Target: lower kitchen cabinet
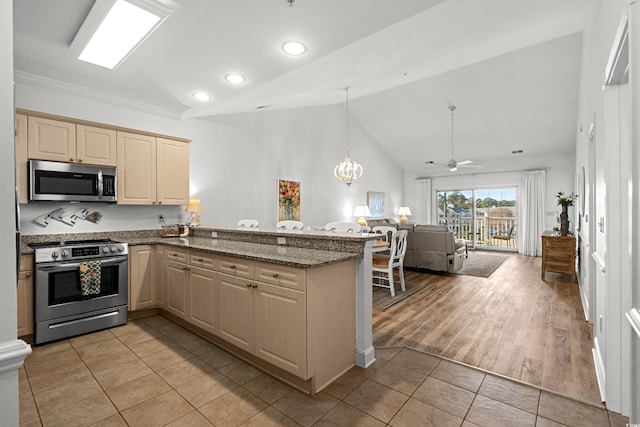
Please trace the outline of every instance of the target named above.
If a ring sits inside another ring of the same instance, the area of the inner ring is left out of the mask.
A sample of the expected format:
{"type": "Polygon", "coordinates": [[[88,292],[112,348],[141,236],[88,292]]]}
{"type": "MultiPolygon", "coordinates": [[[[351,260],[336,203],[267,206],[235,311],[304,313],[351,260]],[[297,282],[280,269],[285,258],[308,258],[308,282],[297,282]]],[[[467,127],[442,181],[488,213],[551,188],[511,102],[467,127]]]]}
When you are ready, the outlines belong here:
{"type": "Polygon", "coordinates": [[[156,278],[157,274],[156,263],[156,258],[154,246],[147,245],[129,247],[129,311],[156,307],[156,278]]]}
{"type": "Polygon", "coordinates": [[[306,342],[306,296],[304,292],[258,282],[256,282],[257,288],[254,289],[254,354],[270,363],[302,378],[308,378],[307,374],[306,357],[307,353],[306,342]]]}
{"type": "Polygon", "coordinates": [[[191,267],[188,271],[188,284],[190,300],[188,315],[188,321],[193,324],[211,333],[216,333],[216,309],[218,305],[217,300],[217,286],[218,274],[214,271],[202,268],[195,267],[191,267]]]}
{"type": "Polygon", "coordinates": [[[156,303],[158,308],[166,309],[167,294],[168,290],[167,285],[167,275],[165,253],[166,248],[162,245],[157,245],[155,248],[156,270],[156,303]]]}
{"type": "Polygon", "coordinates": [[[33,310],[34,304],[33,281],[33,255],[21,255],[21,261],[17,287],[17,336],[24,336],[33,334],[34,330],[34,314],[33,310]]]}
{"type": "Polygon", "coordinates": [[[165,268],[167,283],[167,287],[166,310],[184,320],[188,320],[188,304],[189,300],[188,291],[188,266],[182,263],[170,260],[166,260],[165,268]]]}
{"type": "Polygon", "coordinates": [[[220,273],[218,283],[218,309],[219,321],[218,336],[236,346],[250,353],[253,353],[254,345],[254,310],[253,306],[254,292],[251,283],[248,279],[236,277],[226,274],[220,273]]]}

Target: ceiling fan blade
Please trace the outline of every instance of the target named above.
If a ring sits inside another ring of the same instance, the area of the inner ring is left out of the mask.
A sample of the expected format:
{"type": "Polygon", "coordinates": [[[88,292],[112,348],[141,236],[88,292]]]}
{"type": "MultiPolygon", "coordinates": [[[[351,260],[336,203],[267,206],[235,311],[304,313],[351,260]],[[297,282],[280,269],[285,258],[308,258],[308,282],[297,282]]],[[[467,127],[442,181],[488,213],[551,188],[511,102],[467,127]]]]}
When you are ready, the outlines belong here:
{"type": "Polygon", "coordinates": [[[473,163],[475,164],[458,164],[459,167],[468,168],[481,168],[485,166],[483,165],[473,163]]]}
{"type": "Polygon", "coordinates": [[[458,164],[456,165],[460,166],[469,165],[473,163],[473,161],[471,160],[464,160],[456,163],[458,164]]]}
{"type": "Polygon", "coordinates": [[[443,167],[447,166],[446,164],[438,163],[437,163],[433,161],[425,161],[425,164],[428,166],[443,167]]]}

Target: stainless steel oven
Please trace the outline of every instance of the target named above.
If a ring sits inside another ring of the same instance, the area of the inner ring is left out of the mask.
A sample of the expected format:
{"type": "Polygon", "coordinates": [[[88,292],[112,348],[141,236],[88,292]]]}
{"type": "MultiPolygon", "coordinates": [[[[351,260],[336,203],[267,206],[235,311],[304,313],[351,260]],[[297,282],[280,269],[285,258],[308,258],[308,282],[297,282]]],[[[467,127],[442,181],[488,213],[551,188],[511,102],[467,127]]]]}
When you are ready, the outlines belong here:
{"type": "Polygon", "coordinates": [[[99,330],[127,323],[128,249],[126,244],[105,240],[30,244],[34,249],[34,272],[34,343],[39,344],[99,330]],[[92,282],[93,287],[88,291],[86,284],[92,282]],[[90,276],[86,273],[88,266],[92,267],[90,276]]]}

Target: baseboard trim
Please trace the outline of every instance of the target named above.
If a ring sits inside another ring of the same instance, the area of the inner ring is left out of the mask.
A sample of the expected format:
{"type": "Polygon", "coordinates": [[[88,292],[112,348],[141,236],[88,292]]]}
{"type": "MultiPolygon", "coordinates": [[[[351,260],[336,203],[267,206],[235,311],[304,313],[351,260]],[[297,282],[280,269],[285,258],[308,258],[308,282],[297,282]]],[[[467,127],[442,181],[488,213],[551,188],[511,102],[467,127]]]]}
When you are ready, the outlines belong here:
{"type": "Polygon", "coordinates": [[[19,369],[23,364],[25,359],[31,352],[31,346],[21,339],[14,340],[0,343],[0,375],[10,371],[19,369]]]}
{"type": "Polygon", "coordinates": [[[597,338],[594,338],[594,347],[592,348],[592,352],[595,366],[598,386],[602,402],[606,402],[605,383],[606,385],[606,376],[604,364],[599,347],[599,344],[597,338]]]}

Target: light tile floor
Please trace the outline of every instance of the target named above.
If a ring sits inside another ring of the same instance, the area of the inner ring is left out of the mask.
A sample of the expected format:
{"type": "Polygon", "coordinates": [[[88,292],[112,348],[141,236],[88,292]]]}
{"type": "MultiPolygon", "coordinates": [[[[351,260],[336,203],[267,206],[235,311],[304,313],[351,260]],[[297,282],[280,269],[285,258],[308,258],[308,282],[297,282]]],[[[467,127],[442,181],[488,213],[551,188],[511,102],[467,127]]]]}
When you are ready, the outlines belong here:
{"type": "Polygon", "coordinates": [[[450,426],[624,426],[629,420],[617,414],[414,350],[403,348],[376,349],[377,362],[368,369],[354,368],[316,396],[308,396],[262,372],[159,315],[133,320],[124,326],[36,347],[20,370],[20,426],[237,426],[450,426]]]}

